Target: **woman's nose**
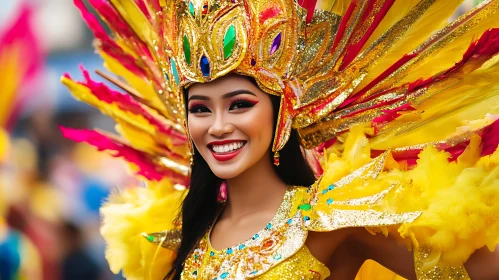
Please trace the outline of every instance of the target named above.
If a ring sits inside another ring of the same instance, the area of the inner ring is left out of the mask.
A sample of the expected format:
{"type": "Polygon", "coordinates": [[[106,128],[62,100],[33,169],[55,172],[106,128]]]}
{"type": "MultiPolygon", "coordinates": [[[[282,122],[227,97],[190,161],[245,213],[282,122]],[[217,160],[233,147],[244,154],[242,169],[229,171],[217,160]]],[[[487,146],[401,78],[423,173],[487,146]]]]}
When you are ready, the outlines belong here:
{"type": "Polygon", "coordinates": [[[214,136],[219,137],[223,136],[223,135],[232,133],[234,129],[234,126],[226,121],[223,115],[218,115],[210,127],[208,131],[208,133],[214,136]]]}

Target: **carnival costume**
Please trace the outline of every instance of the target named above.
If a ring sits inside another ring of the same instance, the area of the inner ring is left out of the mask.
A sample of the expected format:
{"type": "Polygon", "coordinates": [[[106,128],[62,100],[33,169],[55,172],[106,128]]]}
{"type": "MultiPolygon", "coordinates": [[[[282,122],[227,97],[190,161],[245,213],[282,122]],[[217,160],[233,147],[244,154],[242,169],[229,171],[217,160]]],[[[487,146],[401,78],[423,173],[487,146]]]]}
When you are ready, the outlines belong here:
{"type": "Polygon", "coordinates": [[[462,265],[476,249],[486,246],[493,250],[499,241],[499,153],[495,152],[498,145],[499,43],[499,0],[489,0],[449,24],[447,20],[462,1],[436,0],[400,1],[390,0],[324,1],[319,8],[314,0],[233,0],[213,1],[191,0],[88,0],[108,25],[114,36],[110,37],[80,0],[74,0],[96,37],[96,46],[108,69],[122,79],[99,73],[122,91],[116,91],[92,79],[84,68],[85,82],[75,82],[67,75],[61,79],[77,98],[96,107],[116,120],[119,137],[102,131],[62,129],[68,138],[89,143],[126,160],[148,186],[115,193],[102,209],[104,221],[101,231],[108,244],[107,258],[114,273],[121,270],[128,279],[162,279],[169,271],[179,241],[181,222],[174,220],[189,183],[190,141],[186,129],[183,90],[192,84],[208,82],[230,73],[254,77],[262,91],[282,97],[273,146],[275,163],[279,164],[279,152],[287,142],[291,129],[297,129],[303,148],[317,152],[322,175],[312,187],[290,187],[274,219],[250,240],[220,251],[213,249],[206,234],[185,262],[182,279],[325,279],[330,273],[325,265],[316,260],[304,245],[308,231],[331,231],[347,227],[365,227],[369,232],[396,235],[414,252],[417,279],[470,279],[462,265]]]}

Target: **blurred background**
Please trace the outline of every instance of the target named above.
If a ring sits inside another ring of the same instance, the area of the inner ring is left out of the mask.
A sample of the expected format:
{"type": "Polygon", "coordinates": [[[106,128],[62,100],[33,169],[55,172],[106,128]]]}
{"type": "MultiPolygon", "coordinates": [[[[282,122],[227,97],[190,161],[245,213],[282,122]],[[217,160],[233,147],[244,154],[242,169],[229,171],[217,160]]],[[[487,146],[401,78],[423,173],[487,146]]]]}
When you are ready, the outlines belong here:
{"type": "MultiPolygon", "coordinates": [[[[99,207],[111,191],[137,183],[128,173],[124,163],[83,144],[77,144],[64,139],[58,129],[59,125],[76,128],[99,128],[112,131],[114,126],[112,121],[85,104],[73,100],[69,92],[59,81],[61,74],[68,73],[77,80],[82,79],[78,67],[81,63],[88,69],[103,69],[100,57],[94,53],[91,34],[82,21],[78,11],[70,0],[0,0],[0,124],[6,127],[9,134],[8,148],[2,159],[2,141],[0,133],[0,279],[123,279],[110,272],[104,256],[105,246],[99,234],[99,207]]],[[[466,0],[456,13],[456,17],[481,2],[477,0],[466,0]]]]}

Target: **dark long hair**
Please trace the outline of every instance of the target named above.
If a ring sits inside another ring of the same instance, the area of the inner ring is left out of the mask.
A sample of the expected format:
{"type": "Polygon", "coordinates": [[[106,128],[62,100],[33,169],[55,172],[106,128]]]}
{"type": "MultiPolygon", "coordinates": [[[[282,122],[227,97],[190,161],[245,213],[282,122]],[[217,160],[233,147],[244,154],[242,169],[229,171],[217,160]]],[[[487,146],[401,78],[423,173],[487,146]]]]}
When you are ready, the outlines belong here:
{"type": "MultiPolygon", "coordinates": [[[[222,180],[213,173],[198,151],[194,148],[194,153],[190,187],[189,191],[183,202],[181,212],[179,217],[182,221],[182,238],[172,270],[168,273],[165,279],[169,279],[173,276],[174,280],[179,279],[186,259],[213,223],[221,206],[217,201],[218,190],[222,180]]],[[[314,183],[315,179],[314,174],[311,168],[308,164],[301,150],[297,132],[293,130],[289,140],[280,153],[280,166],[273,165],[276,172],[280,179],[289,186],[308,186],[314,183]]],[[[270,95],[271,101],[273,106],[274,124],[274,128],[277,121],[280,103],[280,97],[270,95]]],[[[273,161],[273,154],[270,153],[269,161],[273,161]]]]}

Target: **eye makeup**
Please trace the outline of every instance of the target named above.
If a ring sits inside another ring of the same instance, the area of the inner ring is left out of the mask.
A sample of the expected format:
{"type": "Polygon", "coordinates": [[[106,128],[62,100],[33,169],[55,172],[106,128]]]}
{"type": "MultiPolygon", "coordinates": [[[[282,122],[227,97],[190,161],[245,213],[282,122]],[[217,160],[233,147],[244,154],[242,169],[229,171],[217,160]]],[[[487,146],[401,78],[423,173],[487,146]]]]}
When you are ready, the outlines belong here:
{"type": "Polygon", "coordinates": [[[189,101],[188,112],[191,113],[198,113],[209,112],[209,110],[206,105],[201,102],[197,101],[191,101],[190,103],[189,101]]]}
{"type": "Polygon", "coordinates": [[[259,103],[259,101],[246,98],[242,97],[238,97],[233,100],[232,101],[229,109],[232,110],[243,109],[250,108],[254,106],[259,103]]]}

